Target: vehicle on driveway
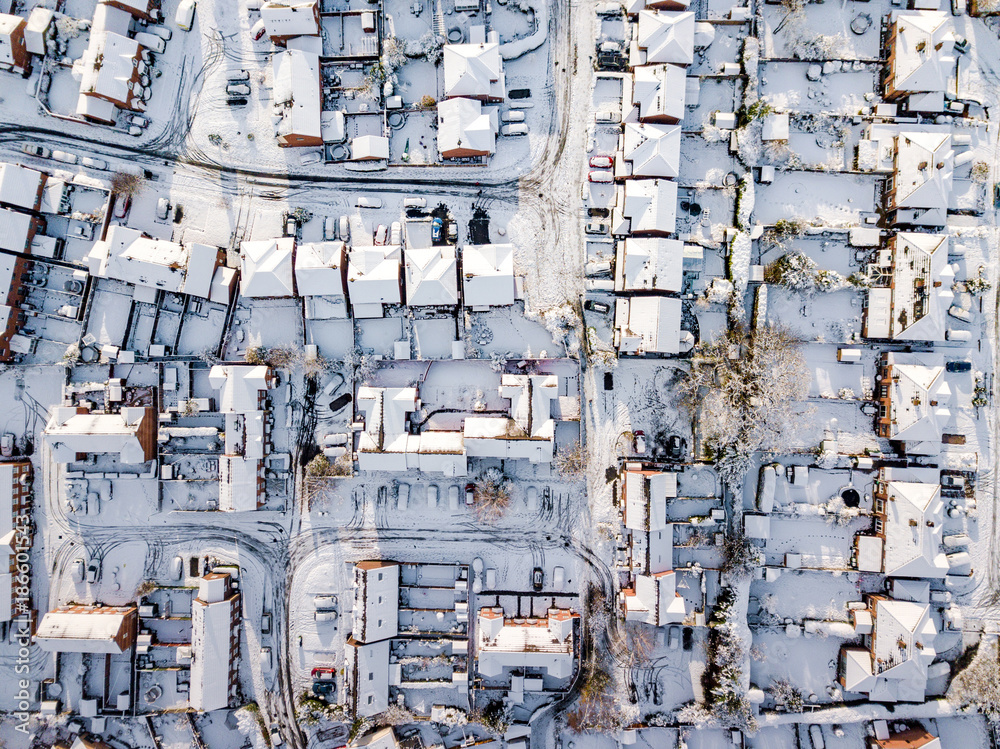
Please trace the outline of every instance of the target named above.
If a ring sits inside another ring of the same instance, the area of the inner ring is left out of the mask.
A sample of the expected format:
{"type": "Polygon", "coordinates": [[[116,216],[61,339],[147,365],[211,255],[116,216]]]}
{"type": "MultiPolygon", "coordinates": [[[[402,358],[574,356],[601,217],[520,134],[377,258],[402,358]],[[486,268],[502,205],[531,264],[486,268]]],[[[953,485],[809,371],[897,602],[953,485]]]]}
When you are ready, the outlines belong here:
{"type": "Polygon", "coordinates": [[[536,591],[541,591],[544,584],[544,572],[542,568],[537,567],[532,570],[531,580],[532,588],[536,591]]]}
{"type": "Polygon", "coordinates": [[[613,167],[614,161],[613,157],[605,155],[598,155],[590,158],[589,163],[592,168],[609,168],[613,167]]]}
{"type": "Polygon", "coordinates": [[[587,299],[584,303],[584,309],[602,314],[606,314],[610,313],[611,309],[610,305],[606,303],[590,299],[587,299]]]}
{"type": "Polygon", "coordinates": [[[955,361],[950,361],[946,363],[946,371],[953,373],[960,373],[969,372],[972,368],[972,364],[970,361],[960,360],[955,361]]]}

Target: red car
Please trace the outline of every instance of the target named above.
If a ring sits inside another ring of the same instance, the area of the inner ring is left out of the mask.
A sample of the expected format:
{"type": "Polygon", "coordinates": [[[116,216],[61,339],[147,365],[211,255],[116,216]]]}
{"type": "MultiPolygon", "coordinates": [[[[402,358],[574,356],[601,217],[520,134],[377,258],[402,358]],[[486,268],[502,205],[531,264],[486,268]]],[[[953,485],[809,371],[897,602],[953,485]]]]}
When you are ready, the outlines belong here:
{"type": "Polygon", "coordinates": [[[600,156],[595,156],[591,157],[589,163],[591,167],[598,168],[611,168],[614,163],[613,157],[604,155],[600,156]]]}
{"type": "Polygon", "coordinates": [[[336,675],[336,671],[334,668],[322,667],[312,668],[311,677],[315,680],[333,680],[336,675]]]}

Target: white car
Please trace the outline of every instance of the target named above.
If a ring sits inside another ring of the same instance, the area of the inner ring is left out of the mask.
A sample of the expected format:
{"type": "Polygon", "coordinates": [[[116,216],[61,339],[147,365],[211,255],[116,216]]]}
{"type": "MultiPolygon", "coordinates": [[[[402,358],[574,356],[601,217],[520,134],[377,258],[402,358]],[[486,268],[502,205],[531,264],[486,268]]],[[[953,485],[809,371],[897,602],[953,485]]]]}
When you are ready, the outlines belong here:
{"type": "Polygon", "coordinates": [[[71,567],[71,577],[74,583],[79,584],[83,582],[86,572],[84,559],[80,558],[74,560],[71,567]]]}
{"type": "Polygon", "coordinates": [[[151,25],[146,28],[149,32],[159,37],[164,41],[169,41],[172,36],[172,31],[168,28],[164,26],[155,25],[151,25]]]}
{"type": "Polygon", "coordinates": [[[82,157],[80,161],[82,165],[92,169],[104,171],[108,170],[109,166],[108,162],[98,158],[86,157],[82,157]]]}
{"type": "Polygon", "coordinates": [[[148,118],[138,114],[132,114],[128,119],[128,124],[136,126],[142,128],[147,128],[150,122],[148,118]]]}
{"type": "Polygon", "coordinates": [[[156,217],[162,221],[166,221],[171,207],[169,201],[165,196],[158,199],[156,209],[156,217]]]}
{"type": "Polygon", "coordinates": [[[526,125],[523,123],[516,123],[505,125],[501,128],[501,135],[506,136],[520,136],[527,135],[528,129],[526,125]]]}
{"type": "Polygon", "coordinates": [[[359,196],[356,200],[356,207],[362,208],[379,209],[383,206],[383,201],[377,197],[359,196]]]}
{"type": "Polygon", "coordinates": [[[401,228],[401,222],[392,222],[390,229],[389,245],[402,245],[401,228]]]}
{"type": "Polygon", "coordinates": [[[185,31],[190,31],[193,26],[193,22],[196,6],[195,0],[181,0],[178,7],[175,17],[175,22],[178,27],[185,31]]]}
{"type": "Polygon", "coordinates": [[[310,151],[302,154],[299,159],[300,165],[304,166],[319,163],[322,159],[322,154],[318,151],[310,151]]]}
{"type": "Polygon", "coordinates": [[[158,35],[150,33],[141,32],[135,34],[134,39],[143,47],[158,54],[162,54],[165,50],[166,45],[166,41],[158,35]]]}
{"type": "Polygon", "coordinates": [[[52,159],[64,163],[73,165],[78,163],[78,155],[73,154],[57,150],[52,152],[52,159]]]}
{"type": "Polygon", "coordinates": [[[404,204],[403,202],[405,208],[425,208],[427,204],[426,198],[416,197],[410,197],[404,199],[404,204]]]}

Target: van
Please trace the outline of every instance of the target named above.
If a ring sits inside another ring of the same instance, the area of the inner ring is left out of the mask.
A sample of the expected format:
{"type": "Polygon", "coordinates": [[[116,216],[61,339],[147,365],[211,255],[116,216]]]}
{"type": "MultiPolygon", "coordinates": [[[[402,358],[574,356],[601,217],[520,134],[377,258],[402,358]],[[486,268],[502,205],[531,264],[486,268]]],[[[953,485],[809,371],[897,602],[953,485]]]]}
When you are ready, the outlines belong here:
{"type": "Polygon", "coordinates": [[[151,33],[140,32],[135,34],[134,38],[136,42],[143,47],[158,54],[162,54],[165,50],[166,44],[165,40],[151,33]]]}
{"type": "Polygon", "coordinates": [[[970,330],[950,329],[950,328],[946,330],[946,340],[951,341],[959,341],[966,342],[972,340],[972,334],[970,330]]]}
{"type": "Polygon", "coordinates": [[[324,240],[333,240],[337,239],[337,220],[333,217],[327,217],[324,222],[324,233],[323,231],[324,240]]]}
{"type": "Polygon", "coordinates": [[[196,5],[195,0],[181,0],[178,7],[175,17],[175,22],[178,27],[185,31],[190,31],[192,28],[196,5]]]}
{"type": "Polygon", "coordinates": [[[345,242],[349,242],[350,238],[350,223],[348,218],[346,215],[339,218],[339,240],[345,242]]]}
{"type": "Polygon", "coordinates": [[[359,196],[356,200],[356,207],[361,208],[379,209],[382,208],[383,202],[381,198],[364,196],[359,196]]]}
{"type": "Polygon", "coordinates": [[[416,197],[407,197],[403,202],[404,208],[425,208],[427,204],[426,198],[416,197]]]}
{"type": "Polygon", "coordinates": [[[501,118],[503,122],[512,123],[523,122],[525,118],[525,113],[520,110],[512,110],[503,114],[501,118]]]}
{"type": "Polygon", "coordinates": [[[519,136],[528,134],[528,127],[523,123],[513,123],[515,124],[504,125],[501,129],[501,135],[506,136],[519,136]]]}
{"type": "Polygon", "coordinates": [[[621,122],[621,113],[613,110],[598,110],[595,114],[595,122],[603,124],[613,124],[621,122]]]}

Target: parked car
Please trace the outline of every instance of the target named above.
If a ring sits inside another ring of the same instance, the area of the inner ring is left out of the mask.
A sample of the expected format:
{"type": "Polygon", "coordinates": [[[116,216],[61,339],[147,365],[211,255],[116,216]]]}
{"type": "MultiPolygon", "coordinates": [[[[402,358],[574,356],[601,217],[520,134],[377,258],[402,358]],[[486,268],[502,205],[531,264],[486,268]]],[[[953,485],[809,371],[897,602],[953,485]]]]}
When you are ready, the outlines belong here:
{"type": "Polygon", "coordinates": [[[116,199],[113,214],[116,219],[124,219],[127,215],[130,209],[132,201],[131,196],[125,195],[126,196],[121,196],[116,199]]]}
{"type": "Polygon", "coordinates": [[[813,724],[809,726],[809,735],[812,746],[812,749],[825,749],[825,742],[823,737],[822,728],[817,724],[813,724]]]}
{"type": "Polygon", "coordinates": [[[339,237],[340,241],[349,242],[351,234],[350,229],[350,223],[348,218],[346,215],[339,218],[339,237]]]}
{"type": "Polygon", "coordinates": [[[265,646],[260,648],[260,658],[262,670],[265,672],[269,672],[272,670],[273,666],[272,652],[270,646],[265,646]]]}
{"type": "Polygon", "coordinates": [[[15,438],[13,434],[8,432],[3,434],[0,438],[0,454],[4,457],[12,457],[13,455],[15,438]]]}
{"type": "Polygon", "coordinates": [[[426,198],[416,197],[407,197],[403,202],[404,208],[425,208],[427,204],[426,198]]]}
{"type": "Polygon", "coordinates": [[[588,216],[592,217],[607,218],[610,214],[610,210],[606,208],[592,207],[588,209],[588,216]]]}
{"type": "Polygon", "coordinates": [[[957,360],[955,361],[950,361],[946,363],[946,371],[953,373],[960,373],[969,372],[972,368],[972,364],[970,361],[962,360],[957,360]]]}
{"type": "Polygon", "coordinates": [[[335,682],[331,680],[332,681],[315,681],[312,686],[312,693],[317,696],[322,697],[326,697],[334,693],[335,689],[335,682]]]}
{"type": "Polygon", "coordinates": [[[473,483],[468,483],[465,487],[465,501],[466,505],[473,505],[475,500],[475,487],[473,483]]]}
{"type": "Polygon", "coordinates": [[[159,220],[164,221],[166,220],[171,207],[169,201],[165,196],[158,199],[156,209],[156,216],[159,220]]]}
{"type": "Polygon", "coordinates": [[[401,232],[402,234],[401,222],[395,221],[390,225],[389,244],[395,246],[402,244],[402,239],[401,232]]]}
{"type": "Polygon", "coordinates": [[[971,322],[972,317],[969,311],[955,305],[951,305],[948,310],[948,314],[964,322],[971,322]]]}
{"type": "Polygon", "coordinates": [[[365,196],[359,196],[356,200],[356,207],[362,208],[379,209],[383,206],[382,198],[365,196]]]}
{"type": "Polygon", "coordinates": [[[613,110],[598,110],[595,115],[595,119],[596,123],[609,124],[619,123],[621,120],[621,113],[613,110]]]}
{"type": "Polygon", "coordinates": [[[613,157],[605,155],[598,155],[590,158],[589,163],[592,168],[609,168],[613,167],[614,161],[613,157]]]}
{"type": "Polygon", "coordinates": [[[54,160],[67,164],[74,165],[78,163],[79,159],[77,155],[57,150],[52,152],[51,157],[54,160]]]}
{"type": "Polygon", "coordinates": [[[271,747],[283,745],[283,739],[280,733],[279,727],[277,723],[272,723],[270,727],[271,747]]]}
{"type": "Polygon", "coordinates": [[[326,680],[324,681],[334,680],[336,675],[336,669],[329,667],[317,667],[312,669],[311,674],[311,678],[315,680],[326,680]]]}
{"type": "Polygon", "coordinates": [[[677,626],[671,626],[668,631],[668,645],[669,649],[674,650],[680,646],[680,628],[677,626]]]}
{"type": "Polygon", "coordinates": [[[175,22],[178,27],[185,31],[190,31],[193,26],[193,22],[196,6],[195,0],[183,0],[179,3],[175,18],[175,22]]]}
{"type": "Polygon", "coordinates": [[[334,596],[328,595],[318,595],[314,597],[314,605],[317,610],[324,610],[335,609],[337,605],[337,600],[334,596]]]}
{"type": "Polygon", "coordinates": [[[70,571],[72,579],[74,583],[79,584],[83,582],[86,574],[85,563],[83,559],[78,558],[72,562],[70,571]]]}
{"type": "Polygon", "coordinates": [[[96,560],[92,560],[87,568],[86,579],[87,583],[92,584],[96,583],[100,576],[100,563],[96,560]]]}
{"type": "Polygon", "coordinates": [[[590,262],[585,265],[585,276],[595,276],[607,274],[611,273],[612,266],[610,261],[604,260],[606,261],[594,261],[590,262]]]}
{"type": "Polygon", "coordinates": [[[24,144],[21,148],[22,152],[28,155],[43,158],[50,158],[52,154],[50,150],[42,146],[31,144],[24,144]]]}
{"type": "Polygon", "coordinates": [[[609,225],[602,222],[588,222],[585,226],[585,233],[597,235],[606,234],[609,232],[609,225]]]}
{"type": "Polygon", "coordinates": [[[614,179],[614,174],[610,171],[590,171],[588,177],[589,181],[595,183],[611,183],[614,179]]]}
{"type": "Polygon", "coordinates": [[[457,242],[458,234],[458,227],[456,222],[452,221],[448,223],[447,232],[449,241],[453,242],[457,242]]]}
{"type": "Polygon", "coordinates": [[[380,224],[376,229],[374,236],[374,244],[377,246],[385,245],[388,232],[388,228],[384,224],[380,224]]]}
{"type": "Polygon", "coordinates": [[[635,452],[639,454],[645,453],[646,449],[646,442],[645,435],[643,430],[636,430],[634,433],[634,440],[635,452]]]}
{"type": "Polygon", "coordinates": [[[163,38],[151,33],[141,32],[134,35],[134,39],[143,47],[158,54],[162,54],[165,50],[166,42],[163,38]]]}
{"type": "Polygon", "coordinates": [[[610,305],[606,303],[590,299],[584,301],[584,309],[602,314],[606,314],[610,313],[611,309],[610,305]]]}
{"type": "Polygon", "coordinates": [[[249,73],[246,69],[242,69],[234,73],[229,74],[228,79],[228,83],[243,83],[249,81],[249,73]]]}
{"type": "Polygon", "coordinates": [[[108,162],[102,159],[90,157],[82,157],[80,161],[82,165],[92,169],[104,171],[108,170],[109,166],[108,162]]]}
{"type": "Polygon", "coordinates": [[[254,41],[259,41],[266,33],[266,26],[263,19],[259,19],[253,26],[251,29],[251,36],[254,41]]]}
{"type": "Polygon", "coordinates": [[[523,122],[525,118],[525,115],[524,111],[518,110],[512,110],[503,114],[501,118],[503,122],[512,123],[523,122]]]}
{"type": "Polygon", "coordinates": [[[292,237],[296,236],[298,231],[298,222],[294,216],[287,216],[285,223],[285,236],[292,237]]]}
{"type": "Polygon", "coordinates": [[[324,222],[323,236],[324,240],[335,240],[337,237],[337,220],[333,217],[327,217],[324,222]]]}
{"type": "Polygon", "coordinates": [[[440,217],[435,217],[432,222],[432,242],[438,242],[441,240],[443,228],[443,221],[440,217]]]}
{"type": "Polygon", "coordinates": [[[332,401],[330,403],[328,407],[331,413],[335,414],[352,402],[352,393],[343,393],[332,401]]]}
{"type": "Polygon", "coordinates": [[[321,152],[317,151],[309,151],[302,154],[299,159],[300,165],[305,166],[321,162],[323,157],[321,152]]]}
{"type": "Polygon", "coordinates": [[[250,86],[245,83],[229,83],[226,87],[227,94],[235,96],[248,96],[250,93],[250,86]]]}
{"type": "Polygon", "coordinates": [[[149,126],[150,120],[146,117],[140,114],[132,114],[128,119],[129,125],[134,125],[138,127],[145,128],[149,126]]]}
{"type": "Polygon", "coordinates": [[[172,37],[172,31],[167,27],[160,25],[151,25],[146,28],[149,32],[159,37],[164,41],[169,41],[172,37]]]}
{"type": "Polygon", "coordinates": [[[94,225],[87,222],[80,221],[71,225],[70,236],[87,240],[92,239],[94,234],[94,225]]]}
{"type": "Polygon", "coordinates": [[[520,136],[527,135],[528,131],[527,125],[522,122],[520,123],[514,123],[502,126],[501,131],[501,135],[506,136],[520,136]]]}
{"type": "Polygon", "coordinates": [[[557,591],[563,587],[565,580],[565,572],[563,566],[557,566],[553,568],[553,576],[552,585],[557,591]]]}
{"type": "Polygon", "coordinates": [[[544,584],[544,570],[540,567],[535,567],[532,572],[531,579],[532,588],[536,591],[541,591],[544,584]]]}
{"type": "Polygon", "coordinates": [[[140,137],[144,132],[143,128],[136,126],[132,125],[127,128],[128,134],[133,137],[140,137]]]}

